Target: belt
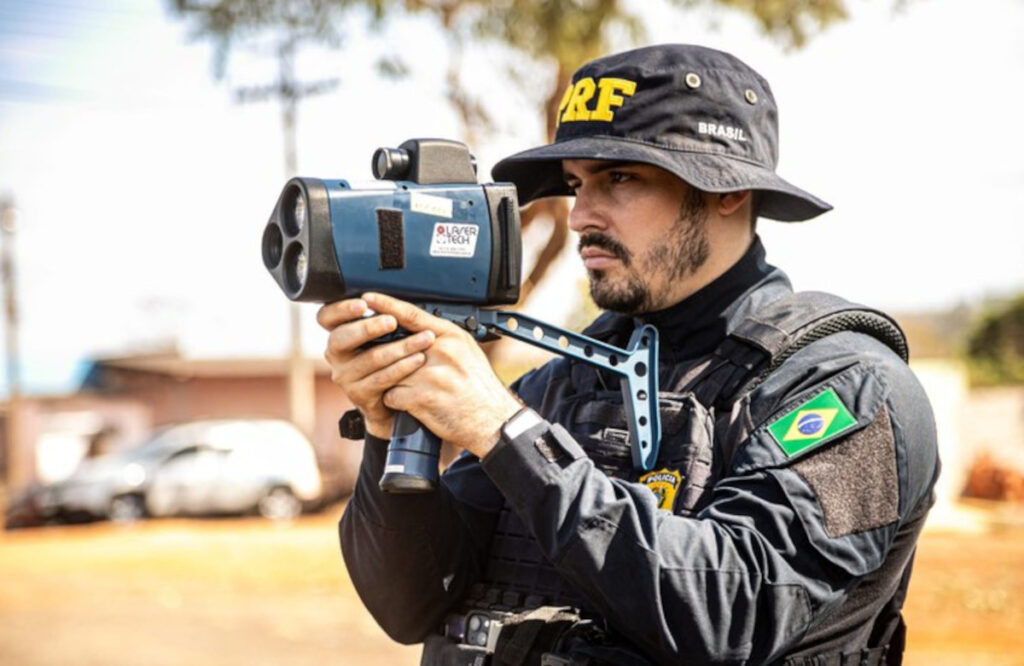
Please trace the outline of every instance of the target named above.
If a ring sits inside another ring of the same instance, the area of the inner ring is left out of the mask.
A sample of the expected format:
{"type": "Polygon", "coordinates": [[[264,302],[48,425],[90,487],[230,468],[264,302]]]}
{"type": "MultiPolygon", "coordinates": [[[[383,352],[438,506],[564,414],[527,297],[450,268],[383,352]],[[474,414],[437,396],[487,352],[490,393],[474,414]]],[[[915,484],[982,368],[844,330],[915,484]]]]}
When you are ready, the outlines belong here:
{"type": "Polygon", "coordinates": [[[522,666],[539,663],[543,666],[567,666],[570,662],[569,658],[560,654],[558,647],[562,638],[574,627],[589,627],[592,623],[581,621],[578,614],[571,608],[546,606],[515,614],[506,612],[477,609],[448,616],[445,621],[443,638],[438,636],[448,647],[434,641],[425,647],[421,666],[468,664],[475,666],[522,666]]]}
{"type": "Polygon", "coordinates": [[[507,620],[512,614],[498,611],[478,610],[471,610],[465,613],[449,615],[445,621],[444,636],[457,643],[483,649],[488,654],[493,654],[497,644],[497,640],[507,620]]]}

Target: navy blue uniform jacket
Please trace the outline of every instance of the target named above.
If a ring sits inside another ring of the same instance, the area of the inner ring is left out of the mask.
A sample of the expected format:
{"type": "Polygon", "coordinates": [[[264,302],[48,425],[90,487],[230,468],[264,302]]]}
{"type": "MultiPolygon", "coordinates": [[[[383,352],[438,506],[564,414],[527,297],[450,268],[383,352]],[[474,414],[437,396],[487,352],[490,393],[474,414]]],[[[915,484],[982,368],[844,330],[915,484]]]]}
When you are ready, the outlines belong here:
{"type": "MultiPolygon", "coordinates": [[[[376,485],[383,471],[386,442],[368,436],[357,486],[340,525],[342,548],[349,573],[366,606],[388,634],[400,642],[418,642],[435,631],[483,574],[497,513],[506,502],[529,529],[548,559],[620,636],[657,663],[766,663],[788,655],[814,654],[852,646],[867,647],[879,639],[878,618],[886,608],[897,608],[939,468],[933,418],[921,387],[905,363],[881,342],[860,333],[842,332],[802,348],[742,401],[742,441],[724,442],[732,452],[705,505],[690,517],[659,509],[657,497],[644,485],[605,475],[573,438],[559,438],[560,455],[553,458],[525,438],[500,443],[483,461],[465,454],[448,468],[437,493],[387,496],[376,485]],[[856,418],[856,425],[828,444],[788,457],[767,428],[780,417],[831,388],[856,418]]],[[[662,375],[711,353],[736,323],[792,289],[783,273],[767,264],[757,239],[746,255],[721,277],[671,309],[643,317],[659,327],[662,375]]],[[[513,387],[523,402],[547,418],[563,401],[587,399],[595,387],[572,385],[572,361],[558,358],[525,376],[513,387]]],[[[599,328],[634,323],[609,314],[596,322],[599,328]]],[[[574,436],[573,423],[561,423],[574,436]]]]}

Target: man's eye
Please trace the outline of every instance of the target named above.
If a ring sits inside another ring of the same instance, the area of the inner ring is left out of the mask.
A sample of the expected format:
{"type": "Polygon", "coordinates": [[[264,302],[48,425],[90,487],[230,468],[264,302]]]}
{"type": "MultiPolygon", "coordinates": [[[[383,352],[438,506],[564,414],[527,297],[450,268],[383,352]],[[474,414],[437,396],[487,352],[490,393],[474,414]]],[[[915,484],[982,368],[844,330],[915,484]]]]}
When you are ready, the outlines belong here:
{"type": "Polygon", "coordinates": [[[611,171],[609,174],[609,179],[614,183],[622,183],[627,181],[631,178],[631,174],[624,172],[615,171],[611,171]]]}
{"type": "Polygon", "coordinates": [[[566,181],[565,184],[568,190],[574,193],[578,189],[579,185],[579,181],[566,181]]]}

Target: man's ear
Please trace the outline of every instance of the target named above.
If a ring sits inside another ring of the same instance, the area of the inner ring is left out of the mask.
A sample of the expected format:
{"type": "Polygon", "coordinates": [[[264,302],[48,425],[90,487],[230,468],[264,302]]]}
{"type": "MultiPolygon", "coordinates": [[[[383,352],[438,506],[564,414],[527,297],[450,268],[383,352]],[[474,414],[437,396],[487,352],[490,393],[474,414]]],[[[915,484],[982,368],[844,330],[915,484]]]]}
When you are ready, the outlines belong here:
{"type": "Polygon", "coordinates": [[[752,198],[752,194],[750,190],[724,193],[718,195],[718,212],[721,217],[729,217],[742,207],[748,204],[752,198]]]}

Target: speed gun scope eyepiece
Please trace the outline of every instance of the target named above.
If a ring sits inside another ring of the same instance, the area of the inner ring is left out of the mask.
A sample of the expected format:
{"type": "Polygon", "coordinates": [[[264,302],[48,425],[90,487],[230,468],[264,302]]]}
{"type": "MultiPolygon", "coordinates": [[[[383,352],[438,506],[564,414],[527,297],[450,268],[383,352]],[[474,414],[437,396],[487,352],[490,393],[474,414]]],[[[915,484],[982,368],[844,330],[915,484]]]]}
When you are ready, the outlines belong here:
{"type": "Polygon", "coordinates": [[[384,147],[376,150],[372,162],[373,176],[378,179],[397,180],[404,180],[408,173],[410,161],[408,151],[384,147]]]}
{"type": "Polygon", "coordinates": [[[442,139],[421,139],[404,142],[399,148],[382,147],[376,150],[371,163],[372,171],[376,179],[397,181],[408,180],[421,185],[452,184],[456,183],[475,184],[477,180],[477,167],[475,159],[464,144],[442,139]]]}

